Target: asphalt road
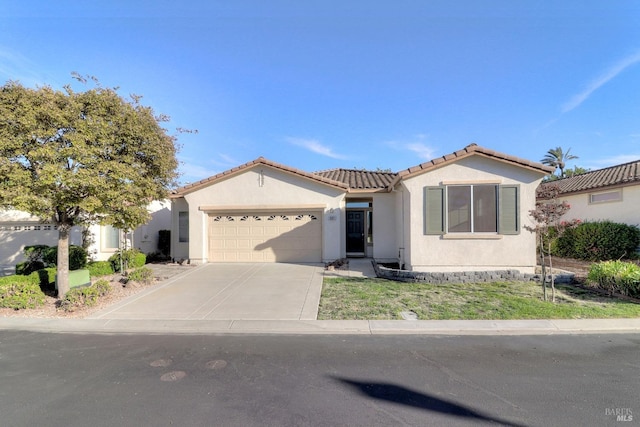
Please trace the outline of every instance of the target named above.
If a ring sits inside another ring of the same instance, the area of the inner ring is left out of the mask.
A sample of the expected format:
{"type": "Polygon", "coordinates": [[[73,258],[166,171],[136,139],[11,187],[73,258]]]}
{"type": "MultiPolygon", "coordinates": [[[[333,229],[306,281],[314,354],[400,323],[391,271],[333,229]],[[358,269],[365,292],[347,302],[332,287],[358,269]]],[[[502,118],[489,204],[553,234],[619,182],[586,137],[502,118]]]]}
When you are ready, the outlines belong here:
{"type": "Polygon", "coordinates": [[[161,336],[45,334],[28,332],[0,331],[0,426],[388,426],[392,425],[433,426],[464,425],[571,426],[636,425],[640,424],[640,335],[512,336],[227,336],[161,336]]]}

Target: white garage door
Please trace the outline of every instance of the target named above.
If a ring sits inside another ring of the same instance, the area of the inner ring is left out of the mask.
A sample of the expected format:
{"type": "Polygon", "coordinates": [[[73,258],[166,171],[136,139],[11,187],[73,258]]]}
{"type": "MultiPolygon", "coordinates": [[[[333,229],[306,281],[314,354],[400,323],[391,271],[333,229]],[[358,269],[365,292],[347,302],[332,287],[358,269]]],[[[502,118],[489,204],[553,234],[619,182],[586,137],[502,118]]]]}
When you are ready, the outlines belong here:
{"type": "Polygon", "coordinates": [[[209,214],[209,262],[322,262],[322,230],[321,211],[296,211],[296,212],[260,213],[256,212],[246,213],[223,213],[209,214]]]}

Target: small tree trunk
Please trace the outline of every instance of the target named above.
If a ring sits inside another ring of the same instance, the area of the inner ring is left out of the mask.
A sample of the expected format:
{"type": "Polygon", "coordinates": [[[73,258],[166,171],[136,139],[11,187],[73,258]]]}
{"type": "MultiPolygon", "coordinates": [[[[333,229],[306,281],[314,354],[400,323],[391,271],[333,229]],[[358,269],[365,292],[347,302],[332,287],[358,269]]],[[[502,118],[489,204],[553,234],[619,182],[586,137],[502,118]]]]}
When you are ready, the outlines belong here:
{"type": "Polygon", "coordinates": [[[57,263],[57,276],[58,298],[63,299],[70,288],[69,283],[69,243],[70,227],[66,225],[61,224],[57,226],[59,235],[58,238],[57,263]]]}
{"type": "Polygon", "coordinates": [[[546,269],[544,253],[544,243],[542,234],[540,232],[539,252],[540,256],[541,270],[542,279],[543,293],[543,300],[547,302],[546,280],[546,269]]]}
{"type": "Polygon", "coordinates": [[[548,252],[549,264],[551,279],[552,300],[553,303],[555,303],[555,280],[553,272],[552,262],[551,253],[551,240],[549,240],[548,247],[548,252]]]}

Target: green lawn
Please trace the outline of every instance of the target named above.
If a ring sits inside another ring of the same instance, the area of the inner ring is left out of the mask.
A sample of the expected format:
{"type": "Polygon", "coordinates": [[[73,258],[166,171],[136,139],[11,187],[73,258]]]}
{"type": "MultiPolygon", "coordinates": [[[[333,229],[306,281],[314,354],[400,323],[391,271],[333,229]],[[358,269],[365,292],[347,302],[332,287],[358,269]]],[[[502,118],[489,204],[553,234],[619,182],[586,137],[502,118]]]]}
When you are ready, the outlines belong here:
{"type": "Polygon", "coordinates": [[[534,282],[525,282],[437,285],[421,283],[404,283],[381,279],[351,278],[325,278],[317,319],[330,320],[365,319],[370,320],[401,320],[401,311],[414,311],[420,320],[447,319],[538,319],[631,318],[640,317],[640,304],[614,298],[605,297],[582,289],[564,285],[556,285],[556,303],[542,301],[542,286],[534,282]]]}

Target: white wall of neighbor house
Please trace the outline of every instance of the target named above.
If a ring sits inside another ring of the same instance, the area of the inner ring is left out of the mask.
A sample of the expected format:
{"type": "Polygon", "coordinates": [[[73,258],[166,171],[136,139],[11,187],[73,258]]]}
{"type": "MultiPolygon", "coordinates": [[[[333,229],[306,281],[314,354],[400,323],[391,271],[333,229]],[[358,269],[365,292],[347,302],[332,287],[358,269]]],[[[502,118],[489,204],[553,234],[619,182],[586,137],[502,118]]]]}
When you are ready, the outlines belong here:
{"type": "Polygon", "coordinates": [[[404,233],[407,244],[405,251],[406,267],[415,271],[436,272],[465,271],[481,271],[510,268],[529,273],[534,271],[536,263],[534,234],[524,229],[523,225],[532,224],[527,212],[535,207],[535,190],[542,178],[543,174],[506,163],[478,156],[471,156],[420,175],[404,180],[402,184],[405,191],[404,209],[410,214],[405,215],[404,233]],[[512,235],[500,235],[496,233],[447,233],[443,235],[426,235],[424,231],[424,186],[436,186],[454,183],[470,184],[477,183],[519,184],[519,209],[520,233],[512,235]]]}
{"type": "Polygon", "coordinates": [[[323,261],[334,260],[344,256],[344,245],[341,231],[344,220],[344,190],[333,188],[311,180],[264,165],[258,165],[227,178],[219,180],[208,186],[199,189],[185,195],[183,200],[174,200],[173,211],[173,230],[177,230],[179,212],[188,212],[189,242],[176,242],[176,236],[172,236],[173,242],[173,257],[184,258],[195,264],[207,262],[208,254],[207,240],[209,211],[213,209],[217,212],[262,211],[303,208],[313,206],[322,212],[323,261]]]}
{"type": "Polygon", "coordinates": [[[169,200],[153,201],[148,207],[151,217],[150,221],[146,224],[136,229],[133,234],[133,246],[146,254],[158,252],[159,230],[171,230],[171,203],[169,200]]]}
{"type": "MultiPolygon", "coordinates": [[[[27,213],[13,210],[0,212],[0,274],[13,274],[15,271],[15,265],[25,260],[24,253],[25,246],[39,245],[56,246],[58,243],[58,232],[54,225],[49,223],[42,223],[36,218],[27,213]]],[[[70,233],[70,243],[74,245],[80,245],[82,241],[81,229],[75,226],[70,233]]]]}
{"type": "Polygon", "coordinates": [[[640,184],[624,186],[614,187],[576,194],[562,195],[558,199],[568,202],[572,208],[562,217],[566,220],[579,219],[582,221],[599,221],[606,220],[618,223],[623,223],[631,225],[640,225],[640,184]]]}
{"type": "Polygon", "coordinates": [[[99,261],[105,261],[120,249],[125,247],[124,242],[126,238],[126,248],[135,248],[146,254],[152,253],[158,251],[157,247],[159,238],[159,230],[171,229],[171,202],[168,200],[154,201],[149,204],[148,208],[151,218],[148,223],[135,229],[132,233],[127,233],[126,236],[119,230],[107,225],[92,224],[89,228],[93,241],[88,250],[89,256],[92,260],[99,261]]]}

